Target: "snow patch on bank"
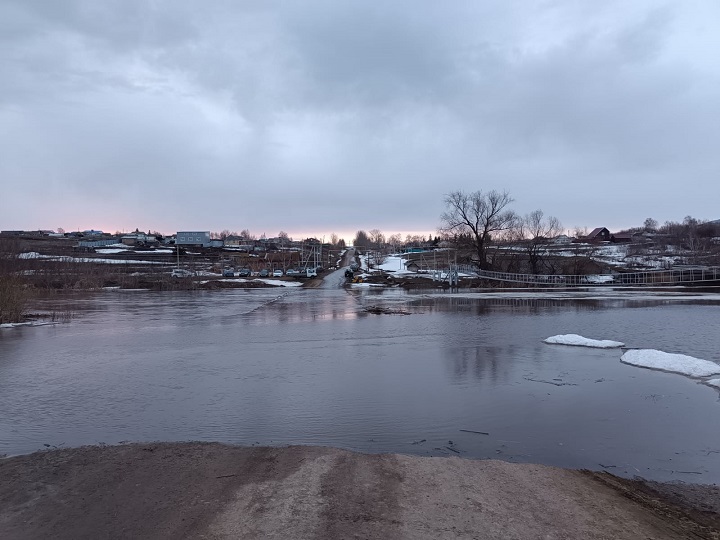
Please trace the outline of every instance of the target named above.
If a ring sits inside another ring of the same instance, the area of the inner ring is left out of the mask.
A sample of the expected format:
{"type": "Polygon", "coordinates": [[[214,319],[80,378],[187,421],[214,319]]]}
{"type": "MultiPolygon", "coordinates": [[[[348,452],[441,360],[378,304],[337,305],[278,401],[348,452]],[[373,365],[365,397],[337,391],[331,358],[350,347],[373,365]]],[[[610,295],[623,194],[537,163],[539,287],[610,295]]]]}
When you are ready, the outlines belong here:
{"type": "Polygon", "coordinates": [[[397,255],[390,255],[384,258],[383,263],[378,266],[379,269],[390,272],[394,272],[403,271],[405,268],[406,261],[401,257],[397,255]]]}
{"type": "Polygon", "coordinates": [[[622,362],[630,365],[680,374],[695,378],[707,377],[713,375],[720,374],[720,364],[710,361],[704,360],[681,354],[667,353],[662,351],[649,349],[639,349],[625,352],[621,358],[622,362]]]}
{"type": "MultiPolygon", "coordinates": [[[[218,282],[241,283],[261,282],[269,285],[281,287],[299,287],[303,285],[302,282],[278,280],[274,279],[254,279],[232,278],[218,278],[220,279],[203,280],[198,282],[201,284],[206,284],[210,282],[218,282]]],[[[204,275],[213,275],[207,273],[204,275]]]]}
{"type": "Polygon", "coordinates": [[[57,324],[55,322],[37,321],[25,321],[27,322],[8,323],[4,323],[0,324],[0,329],[5,329],[14,328],[22,326],[44,326],[57,324]]]}
{"type": "Polygon", "coordinates": [[[155,261],[135,260],[114,259],[92,258],[84,258],[64,256],[44,255],[34,252],[25,252],[18,255],[19,258],[24,259],[43,259],[64,262],[95,263],[112,264],[117,264],[160,265],[165,263],[155,261]]]}
{"type": "Polygon", "coordinates": [[[263,282],[269,285],[273,285],[283,287],[299,287],[303,285],[303,282],[293,281],[287,281],[276,279],[257,279],[256,277],[255,281],[263,282]]]}
{"type": "Polygon", "coordinates": [[[564,335],[558,335],[549,337],[543,341],[549,344],[553,344],[599,348],[614,348],[623,347],[625,343],[609,340],[597,340],[591,339],[575,334],[568,334],[564,335]]]}
{"type": "Polygon", "coordinates": [[[23,259],[27,259],[48,258],[52,258],[54,257],[48,256],[44,256],[40,254],[37,252],[25,252],[20,254],[19,253],[18,258],[23,259]]]}

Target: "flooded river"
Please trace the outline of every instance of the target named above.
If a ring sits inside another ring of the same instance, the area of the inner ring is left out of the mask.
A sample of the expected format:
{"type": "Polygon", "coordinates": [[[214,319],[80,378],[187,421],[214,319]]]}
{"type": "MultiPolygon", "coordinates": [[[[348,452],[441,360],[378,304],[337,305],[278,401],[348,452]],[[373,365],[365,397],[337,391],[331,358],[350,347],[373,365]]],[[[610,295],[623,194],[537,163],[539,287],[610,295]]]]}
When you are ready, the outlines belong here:
{"type": "Polygon", "coordinates": [[[147,441],[197,440],[266,445],[307,444],[336,446],[361,451],[463,456],[606,470],[619,475],[696,482],[720,482],[720,405],[718,391],[682,376],[620,364],[621,351],[545,345],[542,340],[551,335],[573,333],[592,338],[624,341],[628,347],[651,348],[720,361],[717,298],[703,299],[589,293],[567,298],[556,295],[459,295],[364,288],[347,290],[333,286],[321,289],[267,289],[188,292],[105,291],[49,301],[39,307],[73,312],[75,317],[66,324],[0,330],[0,454],[26,453],[51,446],[147,441]],[[371,314],[364,309],[376,304],[409,314],[371,314]]]}

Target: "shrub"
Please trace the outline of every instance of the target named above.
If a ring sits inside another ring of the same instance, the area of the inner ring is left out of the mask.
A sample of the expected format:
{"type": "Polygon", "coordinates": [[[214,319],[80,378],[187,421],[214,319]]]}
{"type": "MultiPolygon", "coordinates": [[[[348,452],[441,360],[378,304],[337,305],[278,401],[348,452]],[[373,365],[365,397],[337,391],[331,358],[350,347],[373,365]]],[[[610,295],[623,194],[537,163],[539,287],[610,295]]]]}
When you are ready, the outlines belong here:
{"type": "Polygon", "coordinates": [[[18,322],[22,321],[28,298],[28,292],[23,282],[19,279],[15,277],[5,275],[0,277],[0,324],[18,322]]]}

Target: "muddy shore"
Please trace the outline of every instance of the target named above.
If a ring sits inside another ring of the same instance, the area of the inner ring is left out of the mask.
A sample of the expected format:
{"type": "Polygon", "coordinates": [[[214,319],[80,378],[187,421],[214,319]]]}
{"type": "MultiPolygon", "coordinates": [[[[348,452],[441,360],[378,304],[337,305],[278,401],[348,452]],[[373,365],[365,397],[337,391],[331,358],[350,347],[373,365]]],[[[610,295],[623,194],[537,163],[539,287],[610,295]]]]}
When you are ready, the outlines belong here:
{"type": "Polygon", "coordinates": [[[239,447],[214,443],[156,443],[54,450],[0,460],[0,537],[8,539],[54,538],[65,539],[98,538],[292,538],[335,539],[540,538],[637,539],[720,538],[720,493],[717,486],[661,484],[624,480],[607,474],[497,461],[391,455],[367,455],[329,448],[296,446],[280,448],[239,447]]]}

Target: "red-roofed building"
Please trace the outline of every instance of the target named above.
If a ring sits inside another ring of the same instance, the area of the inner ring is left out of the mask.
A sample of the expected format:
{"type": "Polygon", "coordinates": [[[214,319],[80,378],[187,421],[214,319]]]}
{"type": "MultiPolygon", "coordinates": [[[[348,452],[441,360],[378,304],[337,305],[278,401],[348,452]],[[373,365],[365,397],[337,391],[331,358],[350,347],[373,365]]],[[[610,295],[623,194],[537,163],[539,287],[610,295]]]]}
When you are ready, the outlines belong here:
{"type": "Polygon", "coordinates": [[[608,229],[603,227],[599,227],[590,232],[584,239],[584,241],[589,242],[593,242],[610,241],[611,235],[608,229]]]}

